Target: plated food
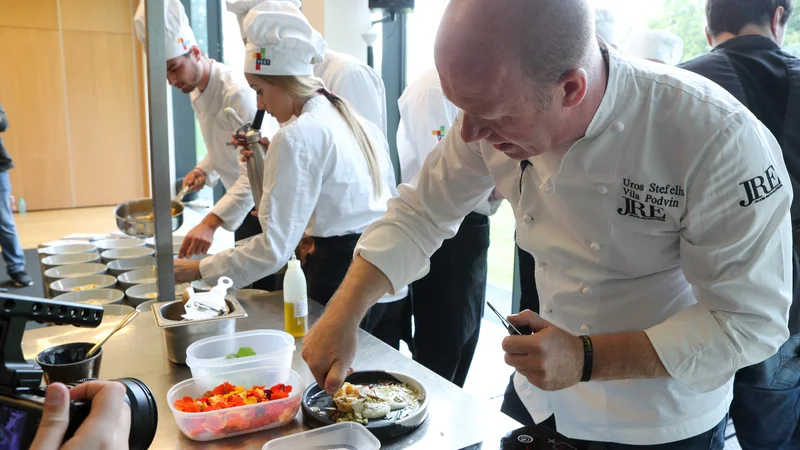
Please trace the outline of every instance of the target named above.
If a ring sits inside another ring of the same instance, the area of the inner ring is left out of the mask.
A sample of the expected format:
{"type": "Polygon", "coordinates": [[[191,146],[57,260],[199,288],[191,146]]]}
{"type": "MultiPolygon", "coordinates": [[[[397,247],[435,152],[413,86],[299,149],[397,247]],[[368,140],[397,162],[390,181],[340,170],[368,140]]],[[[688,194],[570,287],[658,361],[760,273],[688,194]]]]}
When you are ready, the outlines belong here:
{"type": "Polygon", "coordinates": [[[353,422],[363,425],[380,440],[390,440],[410,433],[427,420],[429,399],[427,391],[423,384],[414,378],[404,374],[385,371],[363,371],[350,374],[341,389],[331,396],[316,384],[312,384],[303,393],[302,411],[306,422],[312,429],[338,423],[353,422]]]}
{"type": "Polygon", "coordinates": [[[408,415],[420,406],[420,393],[403,383],[388,381],[383,381],[377,383],[356,385],[346,382],[336,393],[332,399],[338,408],[328,412],[336,422],[356,422],[367,426],[369,419],[383,419],[392,411],[403,410],[403,415],[408,415]]]}
{"type": "Polygon", "coordinates": [[[95,284],[86,284],[88,285],[79,286],[72,288],[71,291],[76,291],[74,292],[81,291],[97,289],[98,289],[99,285],[95,284]]]}

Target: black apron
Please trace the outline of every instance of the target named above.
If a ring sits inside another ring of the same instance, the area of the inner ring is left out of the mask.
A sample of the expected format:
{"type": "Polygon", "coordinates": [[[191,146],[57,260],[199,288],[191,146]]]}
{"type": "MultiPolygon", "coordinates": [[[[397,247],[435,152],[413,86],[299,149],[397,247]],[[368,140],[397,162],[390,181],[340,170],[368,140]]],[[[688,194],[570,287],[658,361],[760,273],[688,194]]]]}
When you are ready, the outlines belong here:
{"type": "Polygon", "coordinates": [[[430,261],[430,272],[412,285],[412,305],[415,325],[414,344],[414,359],[436,373],[457,385],[463,386],[477,345],[486,296],[487,264],[490,225],[488,216],[471,212],[465,219],[454,237],[443,242],[441,248],[434,253],[430,261]]]}
{"type": "Polygon", "coordinates": [[[313,300],[325,306],[341,284],[352,262],[353,254],[357,243],[361,235],[356,234],[328,237],[313,237],[314,245],[314,252],[308,256],[303,268],[306,279],[309,299],[313,300]]]}
{"type": "Polygon", "coordinates": [[[792,337],[800,333],[800,267],[798,267],[798,248],[800,248],[800,60],[791,58],[788,69],[789,79],[789,93],[785,120],[781,135],[778,139],[781,146],[786,166],[790,176],[792,189],[795,194],[792,205],[793,251],[793,301],[790,309],[788,326],[792,337]]]}
{"type": "MultiPolygon", "coordinates": [[[[234,231],[234,237],[237,242],[263,233],[259,218],[250,213],[248,213],[240,227],[234,231]]],[[[251,288],[269,291],[281,291],[283,288],[283,274],[277,275],[270,275],[253,283],[251,288]]],[[[256,210],[254,208],[251,212],[256,210]]]]}

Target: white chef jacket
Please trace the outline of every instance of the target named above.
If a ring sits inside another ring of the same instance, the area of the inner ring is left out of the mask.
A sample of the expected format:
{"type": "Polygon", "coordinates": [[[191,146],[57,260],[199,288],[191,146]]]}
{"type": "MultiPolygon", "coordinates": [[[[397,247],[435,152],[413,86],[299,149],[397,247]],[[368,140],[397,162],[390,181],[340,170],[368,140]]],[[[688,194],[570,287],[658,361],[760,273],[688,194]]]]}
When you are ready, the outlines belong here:
{"type": "Polygon", "coordinates": [[[701,77],[679,69],[618,57],[612,50],[607,93],[586,132],[555,165],[548,154],[530,158],[532,165],[521,175],[520,165],[485,142],[466,144],[458,131],[449,133],[424,164],[415,185],[402,185],[386,216],[368,228],[355,250],[399,287],[427,274],[430,256],[445,239],[454,235],[462,217],[475,207],[496,183],[515,211],[518,245],[534,255],[542,318],[577,336],[644,330],[672,378],[585,382],[557,392],[542,392],[518,374],[514,385],[535,421],[555,414],[559,432],[571,438],[639,445],[671,442],[695,436],[711,429],[725,417],[732,397],[732,378],[736,370],[769,358],[788,337],[787,319],[791,298],[791,241],[789,211],[792,194],[779,145],[762,124],[727,92],[701,77]]]}
{"type": "MultiPolygon", "coordinates": [[[[374,194],[372,179],[364,156],[347,124],[329,100],[323,96],[316,96],[306,103],[300,116],[293,122],[284,126],[273,138],[265,162],[264,185],[262,200],[258,208],[259,218],[264,232],[243,246],[225,251],[201,261],[200,269],[203,279],[213,284],[223,275],[231,277],[235,286],[242,287],[277,271],[287,263],[305,233],[313,237],[330,237],[361,233],[386,212],[388,199],[396,195],[395,181],[386,140],[376,126],[364,120],[362,124],[376,147],[384,189],[380,197],[374,194]]],[[[401,286],[397,295],[384,297],[384,302],[405,298],[406,288],[401,286]]]]}
{"type": "MultiPolygon", "coordinates": [[[[206,157],[196,166],[207,174],[206,185],[214,187],[220,179],[227,192],[217,203],[211,212],[216,215],[223,221],[223,228],[229,231],[235,231],[241,224],[254,205],[245,163],[241,162],[238,149],[227,144],[232,140],[232,135],[240,126],[225,113],[225,107],[232,107],[244,122],[252,122],[257,110],[255,94],[240,71],[234,71],[229,67],[212,59],[208,84],[204,92],[196,89],[190,94],[192,105],[197,115],[204,141],[208,152],[206,157]]],[[[277,120],[266,115],[262,129],[264,137],[271,137],[278,128],[277,120]]]]}
{"type": "MultiPolygon", "coordinates": [[[[418,173],[424,160],[449,131],[459,113],[458,108],[449,101],[444,95],[438,73],[435,68],[428,71],[412,83],[408,85],[398,102],[401,117],[397,135],[397,148],[401,169],[402,183],[410,183],[418,173]]],[[[474,212],[488,216],[494,215],[503,201],[487,199],[476,208],[474,212]]]]}
{"type": "Polygon", "coordinates": [[[347,101],[359,115],[378,126],[385,136],[387,131],[387,118],[386,95],[384,83],[375,70],[350,55],[329,50],[325,54],[324,62],[314,65],[314,73],[316,77],[322,79],[328,89],[347,101]]]}

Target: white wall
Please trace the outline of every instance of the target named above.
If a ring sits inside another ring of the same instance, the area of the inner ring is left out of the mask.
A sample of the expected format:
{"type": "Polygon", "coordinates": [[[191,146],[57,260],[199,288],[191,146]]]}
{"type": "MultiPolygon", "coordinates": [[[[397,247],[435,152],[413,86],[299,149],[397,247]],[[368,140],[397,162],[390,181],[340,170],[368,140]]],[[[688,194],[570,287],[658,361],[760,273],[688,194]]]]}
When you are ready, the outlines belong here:
{"type": "Polygon", "coordinates": [[[366,63],[367,46],[362,38],[362,34],[370,30],[372,21],[370,12],[368,8],[368,0],[325,0],[324,10],[325,16],[324,32],[320,29],[330,49],[340,52],[347,53],[366,63]]]}

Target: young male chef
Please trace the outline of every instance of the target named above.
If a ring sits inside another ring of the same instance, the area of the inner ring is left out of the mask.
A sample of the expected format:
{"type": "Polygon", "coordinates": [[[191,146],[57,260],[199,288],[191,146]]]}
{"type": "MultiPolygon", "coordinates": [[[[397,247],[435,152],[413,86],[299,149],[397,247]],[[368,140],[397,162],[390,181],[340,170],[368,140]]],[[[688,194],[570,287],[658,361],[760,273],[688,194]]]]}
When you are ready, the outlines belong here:
{"type": "MultiPolygon", "coordinates": [[[[412,300],[415,327],[413,351],[415,360],[457,385],[463,387],[477,346],[483,313],[486,290],[490,223],[488,218],[497,211],[502,200],[488,198],[466,216],[455,236],[445,241],[440,249],[432,255],[429,274],[413,284],[412,300]],[[442,326],[442,317],[448,317],[447,326],[442,326]]],[[[403,183],[411,183],[427,156],[449,131],[458,114],[458,109],[444,97],[438,74],[435,69],[431,69],[409,85],[398,101],[401,117],[397,138],[397,144],[403,183]]]]}
{"type": "MultiPolygon", "coordinates": [[[[165,36],[167,67],[167,79],[171,85],[190,95],[193,108],[196,112],[208,154],[184,179],[184,186],[188,185],[194,191],[200,190],[204,185],[214,186],[220,179],[227,192],[201,222],[186,235],[180,250],[180,257],[206,253],[211,245],[215,231],[221,227],[234,233],[237,240],[260,234],[261,230],[258,218],[248,213],[253,209],[254,203],[245,164],[241,162],[236,148],[229,145],[233,132],[241,126],[230,118],[224,110],[228,107],[232,107],[243,121],[252,122],[257,109],[254,93],[241,73],[204,55],[198,46],[183,7],[179,0],[165,0],[165,36]]],[[[137,9],[134,20],[138,38],[145,45],[147,40],[144,0],[137,9]]],[[[265,119],[266,125],[261,128],[268,137],[277,130],[277,123],[273,118],[265,119]]]]}
{"type": "MultiPolygon", "coordinates": [[[[322,62],[314,66],[314,75],[323,80],[329,90],[347,101],[362,117],[379,126],[385,135],[387,131],[387,114],[385,85],[376,71],[370,67],[352,56],[334,51],[328,48],[322,62]]],[[[253,7],[265,0],[226,0],[227,10],[237,15],[243,40],[245,39],[242,25],[244,18],[253,7]]],[[[282,0],[292,4],[301,10],[301,2],[297,0],[282,0]]]]}
{"type": "Polygon", "coordinates": [[[518,224],[516,241],[535,256],[542,315],[526,311],[509,318],[513,324],[530,326],[535,334],[504,338],[505,361],[517,370],[516,388],[535,421],[557,427],[562,434],[578,440],[608,443],[606,448],[721,449],[735,371],[770,357],[788,337],[787,319],[791,298],[792,267],[789,210],[793,195],[779,145],[764,126],[725,90],[701,77],[666,66],[623,59],[595,37],[590,0],[454,0],[448,6],[436,42],[436,62],[446,97],[464,112],[424,164],[414,184],[401,186],[386,215],[363,234],[347,277],[304,343],[303,355],[318,383],[332,393],[341,385],[355,354],[357,320],[384,293],[425,275],[429,257],[496,185],[513,207],[518,224]]]}

